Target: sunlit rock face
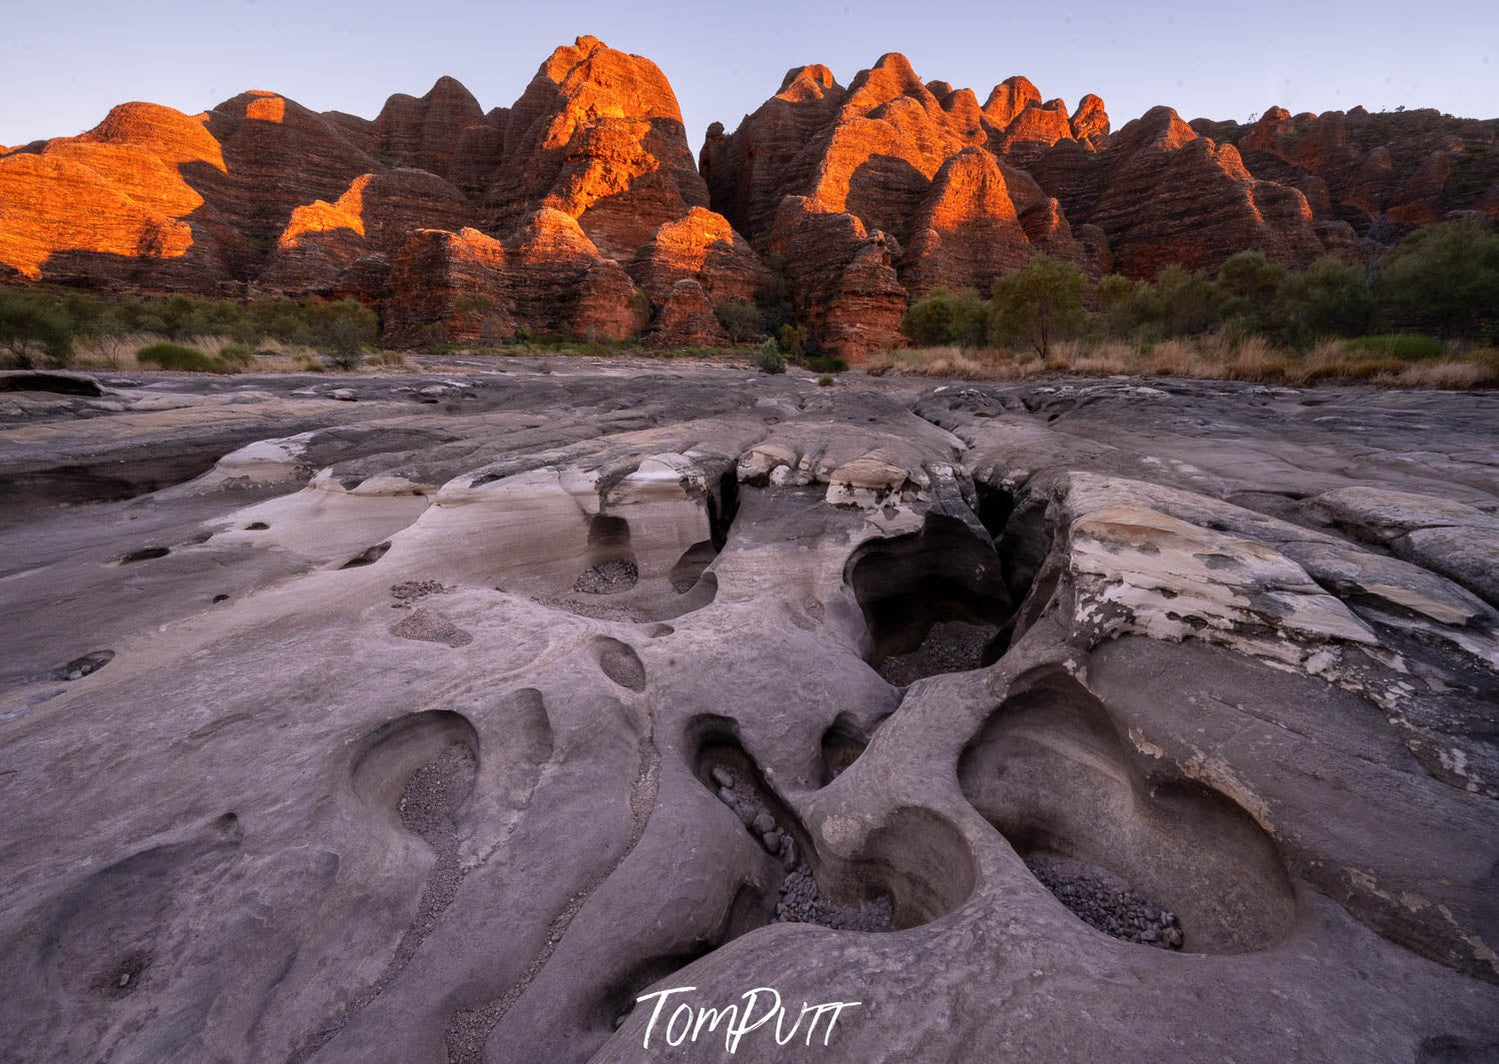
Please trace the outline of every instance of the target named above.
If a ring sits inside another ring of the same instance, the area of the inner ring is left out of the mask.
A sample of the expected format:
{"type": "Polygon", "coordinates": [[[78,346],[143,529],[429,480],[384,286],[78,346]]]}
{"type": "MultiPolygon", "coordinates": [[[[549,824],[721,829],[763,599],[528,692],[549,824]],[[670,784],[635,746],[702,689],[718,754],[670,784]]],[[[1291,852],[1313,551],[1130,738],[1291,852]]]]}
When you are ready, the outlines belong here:
{"type": "MultiPolygon", "coordinates": [[[[1210,271],[1245,248],[1298,267],[1327,251],[1357,262],[1419,225],[1468,212],[1499,218],[1499,121],[1462,120],[1427,111],[1372,115],[1360,108],[1317,116],[1272,108],[1252,124],[1183,119],[1165,106],[1115,129],[1101,97],[1087,94],[1073,108],[1017,75],[984,94],[921,76],[901,53],[888,53],[843,85],[825,65],[799,66],[732,132],[714,122],[694,163],[674,90],[655,63],[586,35],[553,51],[512,106],[486,109],[454,78],[442,77],[422,96],[393,94],[374,118],[311,110],[271,91],[244,92],[196,116],[145,103],[121,104],[89,133],[0,150],[0,275],[7,283],[56,282],[117,291],[353,296],[375,307],[410,340],[410,307],[437,298],[400,288],[423,274],[398,265],[409,240],[437,230],[462,247],[469,229],[511,248],[544,210],[569,217],[592,248],[585,266],[573,251],[535,250],[537,262],[561,256],[572,264],[530,295],[551,304],[520,317],[577,336],[628,338],[652,326],[684,280],[694,280],[715,310],[728,300],[761,298],[790,308],[826,353],[857,359],[898,340],[902,308],[938,288],[982,290],[1041,251],[1099,277],[1113,270],[1148,278],[1170,263],[1210,271]],[[792,214],[842,217],[779,223],[787,199],[802,201],[792,214]],[[814,248],[808,226],[831,235],[814,248]]],[[[419,335],[441,341],[509,331],[499,310],[480,328],[465,314],[432,312],[419,335]]],[[[717,335],[694,310],[692,336],[717,335]]],[[[494,291],[474,291],[471,302],[496,302],[494,291]]]]}
{"type": "Polygon", "coordinates": [[[510,110],[503,161],[484,198],[492,226],[503,231],[540,206],[558,210],[578,219],[584,230],[605,255],[618,259],[629,258],[663,223],[679,218],[694,206],[708,206],[708,192],[693,163],[676,98],[663,72],[647,59],[613,50],[594,37],[581,37],[573,44],[554,51],[510,110]]]}
{"type": "Polygon", "coordinates": [[[530,217],[523,227],[503,242],[469,227],[460,231],[422,230],[410,236],[397,256],[390,281],[391,296],[387,308],[387,331],[394,339],[415,344],[433,342],[432,337],[499,341],[520,331],[560,333],[579,325],[601,339],[620,339],[639,328],[633,304],[638,290],[617,263],[602,256],[573,218],[559,211],[544,208],[530,217]]]}

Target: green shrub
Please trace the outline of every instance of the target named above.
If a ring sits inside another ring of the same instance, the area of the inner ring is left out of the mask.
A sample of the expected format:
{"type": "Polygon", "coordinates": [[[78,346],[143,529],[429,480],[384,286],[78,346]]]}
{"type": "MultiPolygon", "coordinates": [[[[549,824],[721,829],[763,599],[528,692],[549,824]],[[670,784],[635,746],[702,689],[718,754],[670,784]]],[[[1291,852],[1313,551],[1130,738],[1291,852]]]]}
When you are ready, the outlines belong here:
{"type": "Polygon", "coordinates": [[[1418,329],[1444,338],[1474,340],[1499,321],[1499,235],[1479,222],[1450,222],[1425,227],[1407,236],[1386,254],[1378,269],[1376,291],[1381,309],[1397,327],[1418,329]]]}
{"type": "Polygon", "coordinates": [[[817,382],[819,387],[829,387],[835,385],[836,379],[832,374],[824,373],[819,377],[817,382]]]}
{"type": "Polygon", "coordinates": [[[234,367],[220,359],[193,348],[167,342],[161,342],[141,348],[137,353],[137,361],[163,370],[189,372],[233,373],[234,367]]]}
{"type": "Polygon", "coordinates": [[[754,357],[754,364],[761,371],[768,374],[780,374],[785,372],[786,366],[786,360],[775,342],[767,341],[758,348],[754,357]]]}
{"type": "Polygon", "coordinates": [[[814,372],[834,374],[844,372],[849,368],[847,363],[844,359],[830,356],[807,357],[803,360],[806,367],[814,372]]]}
{"type": "Polygon", "coordinates": [[[1167,336],[1183,336],[1200,335],[1216,328],[1224,320],[1224,300],[1221,291],[1215,283],[1202,274],[1173,265],[1162,270],[1153,285],[1154,293],[1159,300],[1162,312],[1161,324],[1167,336]]]}
{"type": "Polygon", "coordinates": [[[255,352],[246,344],[232,343],[221,348],[217,357],[224,364],[235,369],[243,369],[249,367],[255,359],[255,352]]]}
{"type": "Polygon", "coordinates": [[[787,323],[780,325],[775,338],[775,346],[781,354],[793,359],[800,359],[806,355],[809,342],[807,330],[803,327],[787,323]]]}
{"type": "Polygon", "coordinates": [[[916,344],[924,346],[953,345],[964,347],[981,347],[986,337],[989,306],[976,293],[966,292],[955,295],[940,288],[910,306],[903,318],[901,326],[902,332],[916,344]]]}
{"type": "Polygon", "coordinates": [[[632,313],[635,333],[639,333],[649,326],[654,316],[654,310],[650,298],[645,292],[636,291],[631,296],[628,302],[628,307],[632,313]]]}
{"type": "Polygon", "coordinates": [[[1333,256],[1323,256],[1303,272],[1287,274],[1279,288],[1273,332],[1280,339],[1293,346],[1304,347],[1321,338],[1333,336],[1348,337],[1357,336],[1367,331],[1372,321],[1375,306],[1365,269],[1345,263],[1333,256]]]}
{"type": "Polygon", "coordinates": [[[716,316],[733,342],[738,343],[748,342],[760,339],[765,334],[765,326],[763,314],[755,304],[747,300],[740,299],[725,301],[716,308],[716,316]]]}
{"type": "Polygon", "coordinates": [[[310,346],[320,349],[331,364],[342,370],[353,370],[362,363],[362,352],[373,345],[378,333],[378,318],[373,311],[352,299],[346,299],[323,304],[309,301],[304,306],[304,312],[311,337],[310,346]]]}
{"type": "Polygon", "coordinates": [[[1051,342],[1078,334],[1087,322],[1082,301],[1087,279],[1077,267],[1038,253],[1020,270],[995,282],[989,316],[989,334],[991,341],[1000,346],[1020,341],[1029,343],[1043,360],[1049,356],[1051,342]]]}
{"type": "Polygon", "coordinates": [[[71,360],[74,337],[72,323],[53,301],[41,294],[21,293],[0,287],[0,345],[18,368],[33,369],[39,357],[49,365],[64,366],[71,360]]]}
{"type": "Polygon", "coordinates": [[[1440,359],[1447,354],[1446,347],[1437,339],[1423,335],[1409,334],[1390,334],[1386,335],[1364,336],[1344,342],[1344,349],[1352,353],[1366,354],[1408,362],[1440,359]]]}

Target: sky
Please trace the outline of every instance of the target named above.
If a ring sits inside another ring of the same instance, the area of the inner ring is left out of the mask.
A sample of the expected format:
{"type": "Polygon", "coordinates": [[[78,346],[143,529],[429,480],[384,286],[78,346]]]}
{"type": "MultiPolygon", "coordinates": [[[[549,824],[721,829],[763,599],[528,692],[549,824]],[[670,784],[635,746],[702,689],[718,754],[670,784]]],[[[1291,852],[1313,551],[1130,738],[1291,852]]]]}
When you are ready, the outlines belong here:
{"type": "Polygon", "coordinates": [[[512,104],[551,49],[584,33],[657,62],[674,86],[695,153],[713,120],[730,129],[777,90],[788,68],[825,63],[843,85],[887,51],[905,52],[921,78],[974,88],[981,102],[994,84],[1015,73],[1029,77],[1046,97],[1062,96],[1070,108],[1088,91],[1104,98],[1115,129],[1157,104],[1174,106],[1182,116],[1248,120],[1274,104],[1300,112],[1428,106],[1464,117],[1499,118],[1499,5],[1492,0],[1334,2],[1261,0],[1246,3],[1082,0],[1060,5],[935,0],[735,3],[679,0],[481,2],[477,0],[368,0],[319,3],[276,0],[141,0],[106,3],[0,0],[0,22],[7,38],[0,61],[0,145],[75,134],[95,126],[115,103],[142,99],[196,113],[249,88],[273,90],[316,110],[341,110],[372,118],[392,92],[421,95],[444,73],[462,81],[486,108],[512,104]]]}

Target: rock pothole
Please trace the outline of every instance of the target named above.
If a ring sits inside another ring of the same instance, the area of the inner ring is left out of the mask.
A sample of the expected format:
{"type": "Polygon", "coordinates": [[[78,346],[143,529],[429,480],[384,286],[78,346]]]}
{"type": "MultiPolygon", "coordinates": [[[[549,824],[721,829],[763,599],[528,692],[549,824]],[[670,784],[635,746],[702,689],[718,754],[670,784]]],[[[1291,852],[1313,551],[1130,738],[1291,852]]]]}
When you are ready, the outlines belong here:
{"type": "Polygon", "coordinates": [[[136,563],[141,561],[158,559],[167,556],[171,553],[170,548],[162,546],[151,546],[128,553],[122,556],[117,560],[117,564],[123,565],[136,563]]]}
{"type": "Polygon", "coordinates": [[[643,663],[634,648],[618,640],[607,637],[600,637],[594,640],[593,649],[598,666],[610,680],[622,687],[638,692],[645,690],[647,677],[643,663]]]}
{"type": "Polygon", "coordinates": [[[864,544],[850,559],[844,573],[861,607],[870,637],[869,661],[888,682],[902,687],[927,676],[979,668],[994,663],[1007,646],[1006,627],[1013,613],[1012,601],[994,545],[957,518],[929,513],[920,532],[864,544]]]}
{"type": "Polygon", "coordinates": [[[378,727],[360,742],[350,764],[350,780],[354,791],[364,804],[394,824],[406,825],[404,810],[408,784],[419,771],[447,756],[451,759],[443,764],[465,768],[471,786],[480,759],[478,734],[466,717],[450,710],[428,710],[399,717],[378,727]],[[462,755],[451,761],[453,747],[462,747],[462,755]]]}
{"type": "Polygon", "coordinates": [[[106,649],[90,652],[54,669],[49,675],[49,679],[56,681],[71,681],[80,679],[100,670],[110,663],[115,657],[115,651],[106,649]]]}
{"type": "Polygon", "coordinates": [[[1118,733],[1105,706],[1062,669],[1047,669],[1032,677],[996,710],[959,759],[959,784],[971,803],[1011,844],[1043,885],[1090,926],[1124,940],[1197,953],[1241,953],[1265,948],[1285,936],[1296,919],[1294,891],[1275,842],[1246,811],[1224,795],[1196,781],[1175,776],[1154,761],[1144,766],[1118,733]]]}
{"type": "Polygon", "coordinates": [[[856,761],[868,745],[869,737],[848,714],[840,714],[833,724],[826,729],[821,737],[820,748],[818,781],[820,785],[825,785],[838,777],[856,761]]]}
{"type": "Polygon", "coordinates": [[[956,908],[971,893],[977,878],[971,856],[957,831],[926,811],[902,808],[872,832],[850,858],[822,858],[796,813],[771,789],[736,738],[709,722],[699,722],[701,741],[695,767],[697,776],[729,810],[761,851],[775,889],[765,900],[761,922],[811,923],[837,930],[874,932],[907,929],[935,920],[956,908]]]}
{"type": "Polygon", "coordinates": [[[1072,912],[1095,929],[1122,940],[1169,950],[1180,950],[1185,940],[1177,915],[1153,904],[1138,894],[1130,884],[1104,869],[1061,857],[1034,854],[1026,859],[1026,865],[1037,879],[1072,912]]]}
{"type": "Polygon", "coordinates": [[[892,928],[892,908],[889,896],[880,896],[850,905],[839,904],[824,895],[809,864],[809,845],[787,810],[774,811],[776,806],[746,764],[743,753],[725,745],[706,751],[708,782],[716,787],[715,795],[733,812],[750,836],[782,870],[771,922],[812,923],[838,930],[887,931],[892,928]]]}

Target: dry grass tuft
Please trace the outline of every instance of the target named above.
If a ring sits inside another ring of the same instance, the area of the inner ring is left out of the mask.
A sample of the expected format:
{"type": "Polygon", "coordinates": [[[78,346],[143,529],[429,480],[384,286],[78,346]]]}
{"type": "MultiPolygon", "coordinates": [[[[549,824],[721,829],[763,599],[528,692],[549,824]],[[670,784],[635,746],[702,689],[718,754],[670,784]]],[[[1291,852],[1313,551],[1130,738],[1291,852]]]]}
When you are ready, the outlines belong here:
{"type": "Polygon", "coordinates": [[[1324,340],[1303,356],[1277,348],[1260,336],[1247,336],[1234,341],[1217,335],[1191,339],[1169,339],[1144,348],[1117,341],[1066,341],[1054,345],[1049,359],[1042,363],[1033,352],[939,347],[891,350],[875,357],[867,366],[873,372],[918,376],[983,380],[1018,380],[1048,372],[1088,376],[1140,376],[1151,374],[1193,378],[1311,386],[1321,382],[1361,382],[1395,387],[1461,389],[1499,386],[1499,349],[1483,348],[1439,362],[1414,363],[1351,349],[1341,341],[1324,340]]]}

